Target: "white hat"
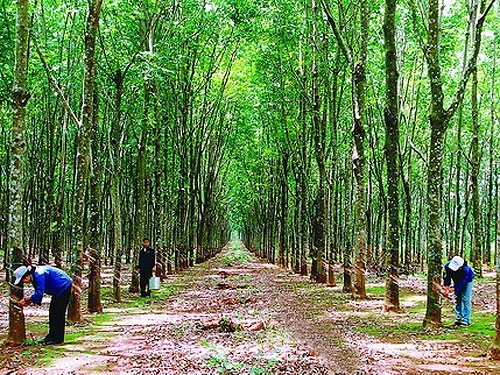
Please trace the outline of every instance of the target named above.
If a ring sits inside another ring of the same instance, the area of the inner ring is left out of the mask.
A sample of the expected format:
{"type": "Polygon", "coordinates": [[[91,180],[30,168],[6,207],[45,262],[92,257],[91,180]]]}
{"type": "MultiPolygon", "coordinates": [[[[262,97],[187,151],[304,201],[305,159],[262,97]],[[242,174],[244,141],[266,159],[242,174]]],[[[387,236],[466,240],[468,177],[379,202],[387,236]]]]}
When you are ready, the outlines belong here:
{"type": "Polygon", "coordinates": [[[20,283],[23,276],[30,270],[25,266],[20,266],[14,271],[14,275],[16,278],[14,282],[14,285],[16,285],[20,283]]]}
{"type": "Polygon", "coordinates": [[[462,267],[464,263],[464,259],[459,256],[456,256],[452,258],[447,267],[453,271],[457,271],[460,267],[462,267]]]}

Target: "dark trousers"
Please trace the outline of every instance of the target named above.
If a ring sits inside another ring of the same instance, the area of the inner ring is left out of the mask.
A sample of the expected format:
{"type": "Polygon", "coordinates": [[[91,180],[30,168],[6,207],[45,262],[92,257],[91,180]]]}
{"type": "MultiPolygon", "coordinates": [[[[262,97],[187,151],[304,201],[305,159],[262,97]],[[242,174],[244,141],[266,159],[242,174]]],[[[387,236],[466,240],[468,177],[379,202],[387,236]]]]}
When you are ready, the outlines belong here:
{"type": "Polygon", "coordinates": [[[150,295],[149,283],[149,279],[152,275],[152,273],[150,272],[140,272],[140,293],[141,297],[149,297],[150,295]]]}
{"type": "Polygon", "coordinates": [[[49,332],[45,339],[46,342],[54,342],[59,343],[64,341],[65,326],[66,318],[66,312],[67,306],[69,302],[71,291],[71,285],[62,293],[57,297],[53,296],[50,303],[49,310],[49,332]]]}

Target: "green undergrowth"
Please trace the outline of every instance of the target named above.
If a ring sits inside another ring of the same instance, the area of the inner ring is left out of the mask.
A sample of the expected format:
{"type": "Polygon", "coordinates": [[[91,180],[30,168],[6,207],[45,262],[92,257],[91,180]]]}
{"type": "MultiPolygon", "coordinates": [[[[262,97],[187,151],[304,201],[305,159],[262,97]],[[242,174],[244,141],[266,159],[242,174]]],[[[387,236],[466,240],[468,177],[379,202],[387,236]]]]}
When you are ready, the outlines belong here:
{"type": "Polygon", "coordinates": [[[227,350],[219,347],[204,340],[200,340],[200,345],[209,348],[212,353],[205,363],[205,365],[213,369],[215,374],[231,374],[236,372],[241,373],[242,369],[246,374],[253,375],[271,375],[275,365],[279,363],[279,359],[257,358],[252,358],[251,364],[232,360],[227,350]]]}
{"type": "MultiPolygon", "coordinates": [[[[379,283],[366,285],[368,300],[353,299],[351,293],[342,292],[342,286],[329,287],[317,284],[304,277],[289,284],[304,303],[302,310],[305,317],[315,319],[326,317],[326,324],[369,335],[384,342],[393,343],[405,343],[415,340],[426,340],[468,344],[474,346],[483,352],[487,351],[493,339],[495,331],[495,314],[473,311],[472,325],[468,327],[451,328],[454,318],[454,304],[443,300],[442,312],[443,316],[443,327],[430,329],[423,327],[423,320],[426,310],[426,296],[404,288],[400,288],[400,301],[403,311],[399,313],[386,313],[382,312],[385,290],[385,285],[379,283]]],[[[488,282],[482,279],[483,284],[488,282]]]]}
{"type": "Polygon", "coordinates": [[[230,248],[228,252],[224,254],[221,260],[221,264],[226,267],[237,264],[244,264],[250,262],[251,256],[241,245],[237,245],[230,248]]]}
{"type": "Polygon", "coordinates": [[[424,329],[421,320],[404,320],[408,319],[408,315],[404,313],[397,316],[393,314],[377,314],[373,313],[358,321],[355,327],[356,331],[368,334],[380,340],[392,343],[403,343],[408,342],[408,339],[417,340],[423,340],[457,342],[476,345],[482,351],[486,351],[491,343],[495,332],[494,323],[495,317],[491,314],[477,313],[473,315],[473,324],[468,327],[459,327],[455,328],[449,327],[454,320],[451,318],[443,319],[444,326],[439,328],[424,329]],[[404,319],[401,321],[397,318],[404,319]]]}

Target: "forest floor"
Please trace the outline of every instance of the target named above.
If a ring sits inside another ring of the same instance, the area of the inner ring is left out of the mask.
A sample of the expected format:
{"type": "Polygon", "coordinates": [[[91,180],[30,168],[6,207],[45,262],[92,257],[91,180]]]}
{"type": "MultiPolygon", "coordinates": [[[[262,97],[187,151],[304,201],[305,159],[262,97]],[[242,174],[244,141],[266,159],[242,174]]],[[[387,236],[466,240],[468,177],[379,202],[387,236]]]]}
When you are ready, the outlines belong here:
{"type": "MultiPolygon", "coordinates": [[[[492,339],[495,301],[492,282],[475,285],[474,312],[482,322],[458,329],[444,328],[425,332],[422,327],[425,281],[415,276],[401,278],[401,299],[405,312],[398,314],[382,313],[384,282],[368,282],[369,300],[357,301],[342,291],[341,286],[329,287],[312,283],[309,278],[292,274],[276,266],[260,262],[238,243],[233,242],[213,259],[166,279],[158,291],[153,291],[150,299],[139,298],[124,291],[124,303],[110,303],[111,270],[105,269],[102,286],[104,314],[85,314],[85,322],[67,327],[66,343],[54,346],[33,345],[16,348],[3,346],[0,355],[0,374],[173,374],[177,375],[212,374],[332,374],[336,375],[401,374],[500,374],[500,364],[487,358],[487,346],[492,339]],[[484,323],[484,331],[476,329],[484,323]]],[[[33,338],[43,337],[47,328],[47,300],[41,306],[25,308],[28,337],[33,338]]],[[[0,340],[4,341],[8,325],[7,302],[7,289],[3,288],[0,304],[0,340]]],[[[451,324],[453,306],[449,303],[443,306],[444,323],[451,324]]]]}

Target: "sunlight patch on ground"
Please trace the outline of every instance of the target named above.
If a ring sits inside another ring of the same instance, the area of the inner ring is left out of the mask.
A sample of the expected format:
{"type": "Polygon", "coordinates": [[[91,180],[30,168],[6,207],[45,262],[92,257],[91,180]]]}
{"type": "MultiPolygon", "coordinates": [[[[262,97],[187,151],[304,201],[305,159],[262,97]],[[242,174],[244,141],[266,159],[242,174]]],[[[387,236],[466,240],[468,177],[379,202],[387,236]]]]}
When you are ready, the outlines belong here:
{"type": "Polygon", "coordinates": [[[428,371],[429,373],[448,374],[463,374],[468,373],[477,374],[477,370],[465,368],[459,365],[443,364],[435,363],[433,364],[423,365],[419,366],[420,369],[428,371]]]}
{"type": "Polygon", "coordinates": [[[98,368],[103,368],[107,366],[109,362],[109,358],[101,354],[96,355],[90,354],[69,352],[71,353],[65,353],[51,364],[50,368],[46,369],[41,368],[30,370],[23,370],[23,374],[28,375],[39,375],[43,374],[50,375],[73,374],[91,373],[98,368]]]}
{"type": "Polygon", "coordinates": [[[153,325],[161,323],[168,324],[176,324],[181,321],[182,321],[182,317],[176,314],[175,315],[167,314],[164,312],[157,312],[159,313],[154,313],[142,315],[133,315],[126,317],[119,321],[108,322],[109,325],[130,326],[138,326],[142,325],[146,326],[153,325]]]}
{"type": "Polygon", "coordinates": [[[401,306],[406,309],[414,307],[418,305],[426,302],[426,298],[428,298],[424,295],[413,295],[406,298],[404,298],[401,302],[401,306]]]}
{"type": "Polygon", "coordinates": [[[327,311],[326,314],[327,317],[335,320],[336,319],[342,319],[344,316],[344,320],[347,319],[354,317],[361,318],[366,318],[366,317],[371,315],[373,313],[369,311],[339,311],[333,310],[331,311],[327,311]]]}
{"type": "Polygon", "coordinates": [[[444,345],[442,341],[436,340],[420,341],[413,343],[403,343],[373,342],[366,345],[372,352],[373,357],[377,360],[378,363],[383,362],[389,363],[398,358],[406,357],[411,359],[419,369],[427,373],[451,374],[474,373],[476,370],[464,367],[464,363],[474,361],[474,357],[461,357],[457,355],[456,348],[454,345],[459,341],[448,341],[444,345]]]}
{"type": "Polygon", "coordinates": [[[382,300],[361,300],[359,301],[350,301],[346,304],[349,306],[352,306],[353,309],[357,311],[358,310],[367,310],[364,312],[368,313],[372,313],[374,309],[375,310],[379,310],[382,311],[384,303],[384,301],[382,300]]]}

